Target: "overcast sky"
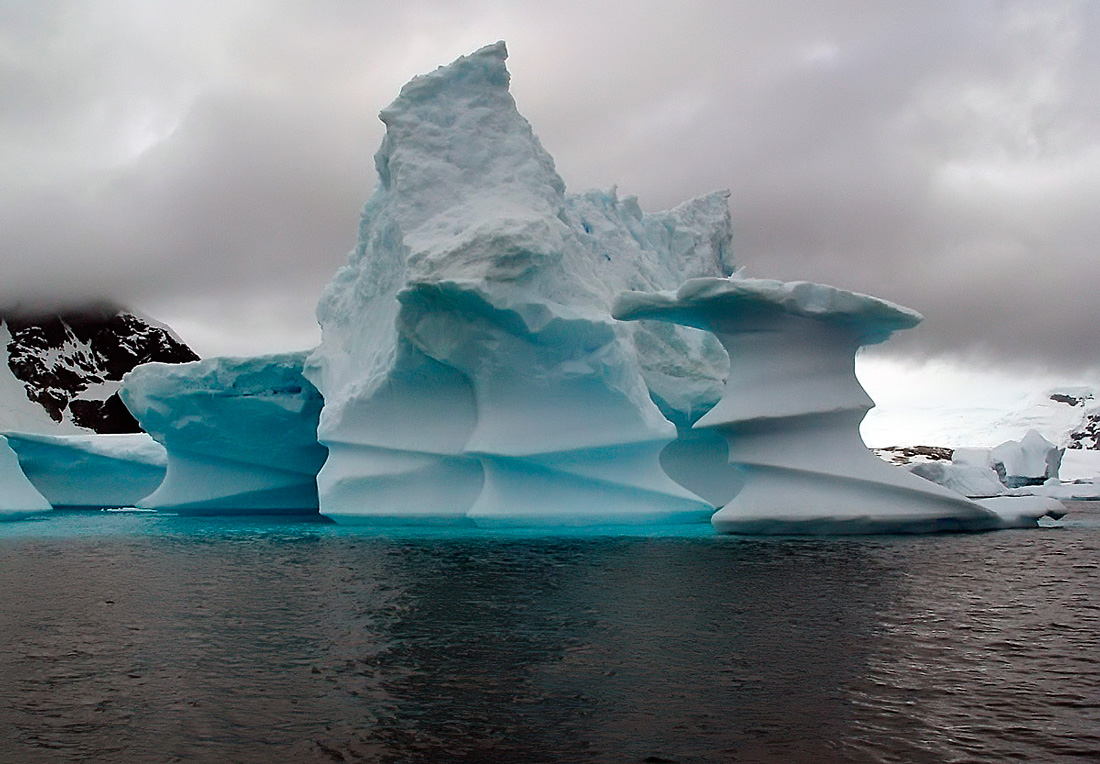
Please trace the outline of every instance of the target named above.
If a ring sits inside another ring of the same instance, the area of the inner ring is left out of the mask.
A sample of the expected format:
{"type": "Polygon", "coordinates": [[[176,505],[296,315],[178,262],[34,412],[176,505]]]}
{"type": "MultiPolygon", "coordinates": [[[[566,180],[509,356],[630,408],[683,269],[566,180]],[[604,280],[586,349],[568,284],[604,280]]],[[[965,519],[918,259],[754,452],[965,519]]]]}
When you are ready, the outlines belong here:
{"type": "Polygon", "coordinates": [[[318,295],[353,244],[359,209],[376,183],[372,159],[383,133],[376,116],[408,79],[500,38],[508,42],[514,95],[572,190],[615,185],[653,211],[718,188],[730,188],[738,260],[752,276],[821,281],[893,299],[925,313],[926,324],[891,343],[898,353],[1072,376],[1100,363],[1100,2],[776,2],[644,2],[283,1],[87,2],[0,0],[0,304],[110,298],[169,322],[203,355],[300,348],[318,339],[312,311],[318,295]]]}

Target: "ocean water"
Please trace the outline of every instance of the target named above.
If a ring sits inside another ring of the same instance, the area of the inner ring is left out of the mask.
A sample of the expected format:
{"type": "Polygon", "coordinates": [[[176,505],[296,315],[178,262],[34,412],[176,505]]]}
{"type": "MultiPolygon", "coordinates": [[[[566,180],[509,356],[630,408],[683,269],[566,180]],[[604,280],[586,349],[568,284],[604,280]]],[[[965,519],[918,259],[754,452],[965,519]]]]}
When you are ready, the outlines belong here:
{"type": "Polygon", "coordinates": [[[307,522],[175,517],[117,513],[61,514],[48,519],[0,525],[0,762],[432,762],[650,762],[1095,762],[1100,760],[1100,504],[1074,504],[1062,527],[970,535],[816,539],[715,537],[702,528],[665,529],[660,535],[375,532],[307,522]]]}

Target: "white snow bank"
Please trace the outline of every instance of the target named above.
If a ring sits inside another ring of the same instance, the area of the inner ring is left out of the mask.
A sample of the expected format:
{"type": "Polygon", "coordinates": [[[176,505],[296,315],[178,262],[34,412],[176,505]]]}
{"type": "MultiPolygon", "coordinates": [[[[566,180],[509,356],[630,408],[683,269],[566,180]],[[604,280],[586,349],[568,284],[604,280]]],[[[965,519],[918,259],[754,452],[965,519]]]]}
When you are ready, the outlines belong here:
{"type": "Polygon", "coordinates": [[[1072,500],[1094,501],[1100,499],[1100,480],[1091,479],[1086,480],[1067,482],[1051,481],[1042,485],[1013,490],[1013,495],[1031,495],[1051,498],[1063,501],[1072,500]]]}
{"type": "Polygon", "coordinates": [[[1059,478],[1064,481],[1089,480],[1100,477],[1100,450],[1067,448],[1064,452],[1059,470],[1059,478]]]}

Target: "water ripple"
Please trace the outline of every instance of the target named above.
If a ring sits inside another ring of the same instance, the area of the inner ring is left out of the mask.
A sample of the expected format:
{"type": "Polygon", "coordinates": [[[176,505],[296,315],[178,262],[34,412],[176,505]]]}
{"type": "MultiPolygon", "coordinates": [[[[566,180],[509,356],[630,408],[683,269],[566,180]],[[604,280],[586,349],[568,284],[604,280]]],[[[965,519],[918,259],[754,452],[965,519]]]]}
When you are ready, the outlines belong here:
{"type": "Polygon", "coordinates": [[[1100,751],[1100,510],[1076,504],[1064,527],[1029,532],[906,538],[797,539],[567,537],[368,533],[289,522],[189,520],[146,516],[68,517],[0,531],[0,760],[32,764],[40,762],[590,762],[1092,762],[1100,751]]]}

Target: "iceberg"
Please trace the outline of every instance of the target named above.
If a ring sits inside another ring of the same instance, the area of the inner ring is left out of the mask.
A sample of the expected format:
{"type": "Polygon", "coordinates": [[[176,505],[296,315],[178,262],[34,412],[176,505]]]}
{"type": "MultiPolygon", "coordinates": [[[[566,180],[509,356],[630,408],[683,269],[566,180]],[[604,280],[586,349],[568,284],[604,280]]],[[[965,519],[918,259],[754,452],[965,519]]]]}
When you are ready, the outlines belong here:
{"type": "Polygon", "coordinates": [[[1079,487],[1062,490],[1059,478],[1060,465],[1066,449],[1056,446],[1032,428],[1020,441],[1007,441],[994,448],[958,448],[953,451],[950,463],[938,462],[921,463],[909,466],[909,470],[914,474],[972,498],[1011,495],[1019,496],[1036,494],[1061,498],[1090,495],[1093,489],[1079,487]]]}
{"type": "Polygon", "coordinates": [[[5,436],[0,436],[0,521],[17,520],[52,509],[51,504],[30,482],[21,469],[15,453],[10,447],[5,436]]]}
{"type": "Polygon", "coordinates": [[[17,455],[24,474],[55,509],[91,509],[132,506],[159,486],[165,475],[167,461],[165,449],[145,433],[121,434],[86,434],[70,435],[31,433],[7,433],[8,442],[17,455]]]}
{"type": "Polygon", "coordinates": [[[992,468],[956,462],[946,462],[939,461],[918,463],[908,466],[909,471],[913,474],[947,488],[970,498],[983,498],[999,496],[1005,492],[1005,486],[1001,484],[992,468]]]}
{"type": "MultiPolygon", "coordinates": [[[[714,332],[731,357],[730,374],[721,400],[692,427],[724,436],[729,450],[724,472],[743,480],[743,488],[711,518],[718,532],[766,534],[828,534],[986,530],[1029,522],[1015,513],[1007,518],[962,496],[875,458],[860,439],[859,424],[873,404],[854,374],[854,357],[860,346],[884,341],[895,331],[915,326],[922,318],[915,312],[876,298],[818,284],[733,277],[690,279],[674,292],[625,292],[617,297],[611,313],[621,320],[652,319],[685,324],[714,332]]],[[[700,465],[698,472],[686,468],[676,475],[688,489],[702,493],[712,467],[700,465]]]]}
{"type": "Polygon", "coordinates": [[[509,93],[505,45],[498,42],[406,84],[395,101],[380,114],[387,133],[375,158],[380,184],[363,209],[356,248],[324,292],[317,310],[323,341],[310,357],[304,372],[325,398],[317,435],[329,454],[317,477],[321,512],[341,522],[434,522],[490,525],[627,523],[707,520],[715,507],[668,477],[660,467],[661,451],[719,399],[729,360],[714,336],[688,327],[618,323],[608,315],[612,298],[623,289],[666,289],[693,277],[731,274],[731,226],[726,193],[709,194],[662,213],[649,214],[614,190],[571,195],[509,93]]]}
{"type": "Polygon", "coordinates": [[[1064,501],[1100,501],[1100,481],[1094,479],[1082,479],[1066,482],[1050,481],[1045,484],[1025,489],[1017,489],[1013,492],[1013,496],[1028,495],[1051,498],[1064,501]]]}
{"type": "Polygon", "coordinates": [[[1061,462],[1065,448],[1059,448],[1045,438],[1037,431],[1033,429],[1028,431],[1020,441],[1007,441],[992,449],[989,454],[993,469],[1002,483],[1010,488],[1042,484],[1051,479],[1057,480],[1061,462]]]}
{"type": "Polygon", "coordinates": [[[1057,498],[1045,496],[1024,495],[1020,496],[1004,496],[978,499],[977,504],[996,513],[1000,519],[1000,528],[1034,528],[1042,517],[1059,520],[1067,514],[1066,507],[1057,498]]]}
{"type": "Polygon", "coordinates": [[[315,477],[325,458],[325,450],[317,441],[316,430],[322,402],[318,391],[302,375],[304,352],[247,358],[212,358],[184,364],[149,363],[138,367],[124,376],[119,395],[144,429],[167,450],[167,472],[157,490],[137,501],[136,506],[188,514],[291,514],[316,513],[318,507],[315,477]]]}
{"type": "MultiPolygon", "coordinates": [[[[1057,503],[1042,499],[984,505],[878,460],[864,446],[857,427],[873,404],[854,376],[854,353],[920,321],[918,314],[885,301],[822,285],[741,278],[734,270],[727,192],[711,193],[664,212],[644,213],[635,199],[612,190],[570,193],[510,94],[505,45],[499,42],[409,82],[380,116],[387,131],[375,158],[379,184],[362,209],[356,246],[317,304],[322,343],[309,353],[140,365],[122,377],[118,398],[153,440],[14,435],[23,465],[54,501],[71,507],[118,503],[188,514],[317,513],[348,523],[450,523],[489,527],[709,522],[719,531],[745,533],[849,533],[975,530],[1033,525],[1057,503]],[[99,483],[113,473],[113,493],[99,483]]],[[[35,502],[6,442],[0,457],[4,490],[24,490],[23,503],[35,502]]],[[[78,393],[88,392],[95,371],[74,329],[61,344],[87,374],[78,393]]],[[[19,361],[20,368],[40,370],[52,345],[19,361]]],[[[1035,455],[1030,444],[1018,461],[1029,471],[1035,455]]],[[[10,405],[4,416],[28,420],[28,411],[10,405]]],[[[15,388],[0,375],[0,392],[15,388]]]]}

